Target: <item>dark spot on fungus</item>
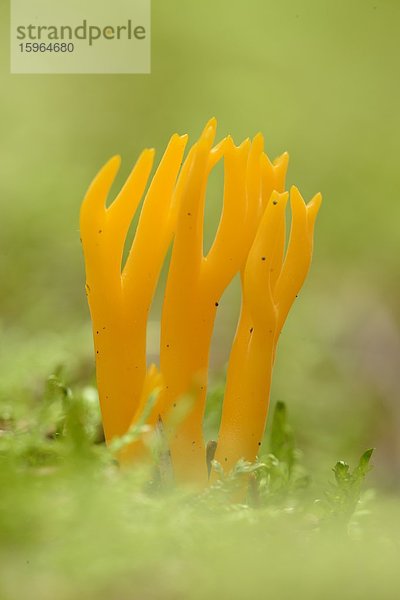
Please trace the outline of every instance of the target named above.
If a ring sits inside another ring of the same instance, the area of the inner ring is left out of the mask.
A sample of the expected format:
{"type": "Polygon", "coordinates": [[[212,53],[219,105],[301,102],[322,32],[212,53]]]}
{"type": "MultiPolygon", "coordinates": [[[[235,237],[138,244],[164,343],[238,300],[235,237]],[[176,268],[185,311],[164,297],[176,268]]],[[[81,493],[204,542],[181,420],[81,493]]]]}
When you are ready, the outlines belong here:
{"type": "Polygon", "coordinates": [[[227,458],[226,456],[224,460],[225,460],[225,461],[226,463],[228,459],[227,458]]]}
{"type": "Polygon", "coordinates": [[[195,441],[192,441],[192,445],[195,445],[195,441]]]}
{"type": "Polygon", "coordinates": [[[166,347],[169,348],[171,346],[168,344],[166,344],[166,347]]]}
{"type": "Polygon", "coordinates": [[[101,228],[99,231],[98,229],[98,233],[101,234],[102,232],[101,228]]]}
{"type": "Polygon", "coordinates": [[[273,200],[273,205],[277,205],[278,203],[278,201],[277,200],[273,200]]]}
{"type": "Polygon", "coordinates": [[[215,302],[215,306],[218,307],[219,305],[219,303],[217,302],[215,302]]]}
{"type": "Polygon", "coordinates": [[[188,211],[187,216],[191,216],[191,213],[189,212],[188,211]]]}
{"type": "Polygon", "coordinates": [[[261,446],[261,442],[258,442],[258,446],[261,446]]]}
{"type": "Polygon", "coordinates": [[[266,259],[266,257],[264,256],[260,258],[262,259],[260,260],[265,261],[266,259]]]}
{"type": "Polygon", "coordinates": [[[174,409],[176,407],[176,403],[174,403],[173,405],[174,409]]]}
{"type": "Polygon", "coordinates": [[[96,332],[97,336],[99,333],[98,329],[96,332]]]}
{"type": "Polygon", "coordinates": [[[250,333],[252,333],[254,329],[252,326],[250,329],[250,333]]]}

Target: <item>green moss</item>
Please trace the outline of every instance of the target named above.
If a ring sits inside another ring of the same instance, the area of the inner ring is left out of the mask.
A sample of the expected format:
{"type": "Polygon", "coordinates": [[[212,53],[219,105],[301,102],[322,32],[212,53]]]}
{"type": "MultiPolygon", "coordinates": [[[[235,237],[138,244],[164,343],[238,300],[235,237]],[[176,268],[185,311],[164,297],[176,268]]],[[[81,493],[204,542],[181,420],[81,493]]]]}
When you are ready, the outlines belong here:
{"type": "Polygon", "coordinates": [[[50,378],[39,397],[24,398],[24,409],[14,418],[1,417],[0,456],[0,575],[2,600],[29,598],[105,598],[229,598],[260,597],[266,589],[277,597],[351,597],[347,594],[378,593],[376,571],[384,551],[387,555],[379,595],[384,598],[394,584],[398,527],[391,521],[399,515],[388,498],[372,499],[370,489],[362,492],[361,486],[367,473],[371,452],[365,453],[354,470],[343,462],[337,462],[332,478],[327,465],[324,484],[319,489],[319,500],[312,485],[313,473],[306,473],[283,403],[276,404],[271,430],[263,445],[266,449],[255,466],[240,461],[232,473],[202,493],[170,487],[163,489],[148,484],[154,479],[154,470],[132,469],[121,471],[99,436],[100,421],[93,388],[80,385],[74,395],[56,374],[50,378]],[[244,473],[250,474],[250,493],[238,504],[232,502],[232,494],[244,473]],[[363,576],[357,576],[357,564],[363,564],[363,576]]]}

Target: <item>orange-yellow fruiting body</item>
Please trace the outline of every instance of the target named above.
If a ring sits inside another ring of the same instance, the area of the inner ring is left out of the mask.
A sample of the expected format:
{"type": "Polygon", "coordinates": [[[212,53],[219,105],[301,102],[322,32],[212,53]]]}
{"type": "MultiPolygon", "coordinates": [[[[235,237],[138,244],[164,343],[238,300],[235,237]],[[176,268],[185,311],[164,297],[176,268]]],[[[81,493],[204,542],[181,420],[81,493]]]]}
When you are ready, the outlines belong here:
{"type": "Polygon", "coordinates": [[[148,313],[167,248],[172,238],[176,212],[173,208],[175,185],[188,137],[173,135],[152,181],[144,201],[136,234],[122,274],[121,267],[126,237],[132,220],[145,189],[153,162],[154,150],[144,150],[122,189],[112,204],[107,209],[106,202],[109,191],[119,168],[120,161],[118,157],[111,159],[99,173],[89,189],[82,206],[80,221],[81,236],[86,264],[86,287],[92,320],[94,342],[96,354],[96,370],[104,430],[108,441],[127,432],[138,408],[146,373],[146,326],[148,313]]]}
{"type": "Polygon", "coordinates": [[[175,474],[178,479],[206,482],[207,477],[204,440],[202,426],[205,405],[210,345],[217,308],[224,290],[245,262],[266,197],[275,188],[283,189],[287,161],[285,157],[273,167],[263,152],[263,140],[260,134],[251,142],[247,140],[237,147],[229,136],[216,149],[212,149],[216,123],[214,119],[207,124],[191,156],[186,185],[183,189],[162,314],[160,363],[165,385],[158,408],[166,425],[172,419],[170,447],[175,474]],[[205,193],[209,172],[221,156],[221,151],[224,159],[224,194],[222,215],[215,239],[207,256],[203,257],[203,225],[205,193]],[[189,393],[193,404],[179,424],[172,413],[181,409],[179,398],[189,393]]]}
{"type": "Polygon", "coordinates": [[[256,458],[264,431],[268,408],[272,370],[278,338],[288,313],[304,281],[311,263],[314,223],[322,198],[318,193],[307,206],[296,187],[291,188],[292,223],[287,252],[282,265],[285,229],[285,206],[289,194],[272,193],[247,260],[242,276],[242,311],[229,362],[223,411],[215,458],[228,472],[240,458],[253,462],[256,458]]]}
{"type": "MultiPolygon", "coordinates": [[[[230,357],[216,458],[227,471],[241,458],[254,461],[266,422],[272,371],[279,334],[292,304],[306,277],[311,261],[314,223],[322,199],[318,193],[307,206],[296,188],[291,189],[292,223],[288,246],[285,252],[285,208],[288,196],[284,191],[288,157],[285,153],[271,163],[265,152],[261,133],[237,146],[229,136],[213,147],[217,122],[211,118],[182,164],[187,137],[173,135],[145,196],[135,236],[125,266],[121,267],[126,236],[147,184],[154,158],[154,150],[144,150],[116,199],[106,208],[107,195],[118,171],[120,160],[116,156],[100,171],[88,191],[81,210],[81,233],[86,265],[86,287],[93,325],[97,378],[106,441],[124,434],[141,416],[149,395],[156,389],[160,392],[147,422],[154,427],[161,418],[170,450],[175,477],[179,481],[207,483],[205,444],[202,428],[206,396],[210,346],[216,313],[221,296],[235,275],[240,272],[242,285],[242,309],[230,357]],[[173,239],[173,245],[161,318],[160,372],[154,365],[146,368],[146,326],[150,306],[167,249],[173,239]],[[224,162],[223,209],[215,239],[207,255],[203,256],[203,226],[205,195],[210,172],[222,158],[224,162]]],[[[146,456],[146,447],[140,439],[120,453],[119,460],[137,460],[146,456]]]]}

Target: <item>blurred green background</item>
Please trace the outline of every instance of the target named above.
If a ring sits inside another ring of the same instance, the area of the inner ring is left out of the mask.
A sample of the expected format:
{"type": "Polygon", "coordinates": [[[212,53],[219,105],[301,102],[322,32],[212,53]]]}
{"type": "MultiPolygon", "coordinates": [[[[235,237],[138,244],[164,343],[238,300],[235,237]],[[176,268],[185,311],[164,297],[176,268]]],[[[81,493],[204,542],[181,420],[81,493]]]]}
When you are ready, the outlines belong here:
{"type": "MultiPolygon", "coordinates": [[[[398,30],[400,7],[398,0],[248,0],[244,3],[206,0],[199,2],[152,0],[152,75],[143,76],[64,76],[10,75],[8,61],[8,11],[1,0],[1,113],[0,324],[0,401],[3,409],[16,401],[20,393],[37,389],[57,365],[65,364],[72,377],[93,376],[93,363],[89,317],[84,290],[84,274],[78,227],[79,207],[87,186],[99,167],[114,153],[122,154],[123,166],[118,181],[120,185],[143,147],[156,147],[159,158],[172,132],[189,133],[193,142],[210,116],[217,116],[221,138],[230,132],[237,142],[262,130],[271,158],[288,149],[290,156],[288,184],[296,183],[306,198],[321,190],[324,201],[317,225],[314,261],[310,276],[281,336],[271,399],[286,401],[307,463],[314,466],[326,460],[331,465],[339,458],[353,460],[367,447],[376,446],[374,478],[389,489],[399,485],[400,455],[400,428],[399,237],[400,203],[397,190],[400,86],[398,75],[398,30]]],[[[236,281],[223,300],[214,336],[211,375],[218,381],[225,366],[240,302],[236,281]]],[[[214,230],[221,204],[221,180],[215,175],[209,189],[206,219],[209,237],[214,230]]],[[[159,300],[154,308],[148,347],[155,353],[159,300]]]]}

